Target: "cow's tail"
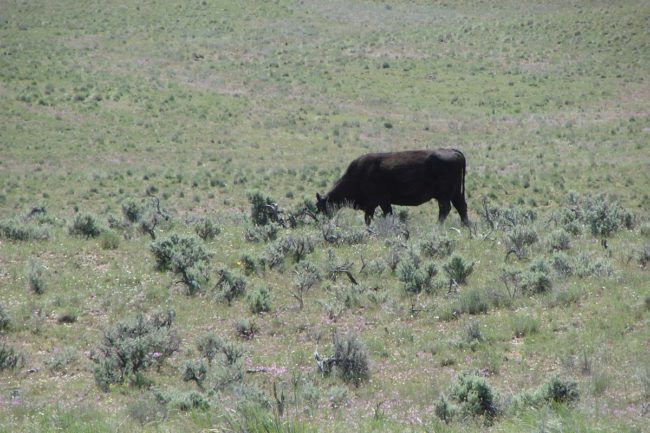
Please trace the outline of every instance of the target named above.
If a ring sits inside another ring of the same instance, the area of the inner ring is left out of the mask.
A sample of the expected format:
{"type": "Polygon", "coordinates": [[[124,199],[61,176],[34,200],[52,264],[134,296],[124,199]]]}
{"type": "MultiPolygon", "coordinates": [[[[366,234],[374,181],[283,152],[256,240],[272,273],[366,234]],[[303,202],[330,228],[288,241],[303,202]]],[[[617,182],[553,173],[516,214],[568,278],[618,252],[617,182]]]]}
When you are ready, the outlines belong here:
{"type": "Polygon", "coordinates": [[[462,197],[466,196],[465,195],[465,182],[466,164],[466,160],[464,155],[460,150],[456,149],[454,149],[459,155],[462,161],[462,176],[460,188],[460,192],[462,197]]]}

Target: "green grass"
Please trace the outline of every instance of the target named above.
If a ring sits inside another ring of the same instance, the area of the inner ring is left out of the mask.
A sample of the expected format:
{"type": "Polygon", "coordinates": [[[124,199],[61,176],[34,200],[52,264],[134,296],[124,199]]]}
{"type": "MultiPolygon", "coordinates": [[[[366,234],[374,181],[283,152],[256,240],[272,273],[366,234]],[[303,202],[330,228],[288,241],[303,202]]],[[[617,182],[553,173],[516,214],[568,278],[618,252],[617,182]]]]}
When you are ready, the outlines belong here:
{"type": "Polygon", "coordinates": [[[648,5],[642,1],[604,2],[406,2],[227,1],[3,2],[0,23],[0,339],[20,356],[24,366],[0,371],[0,431],[239,431],[477,431],[644,431],[648,401],[648,277],[638,258],[648,245],[650,113],[648,5]],[[330,188],[351,160],[364,152],[459,147],[469,160],[465,191],[476,233],[470,240],[455,214],[438,228],[436,203],[408,209],[407,226],[376,222],[367,234],[361,213],[343,208],[330,225],[340,242],[326,242],[322,225],[307,218],[296,229],[278,228],[276,246],[288,236],[314,245],[271,269],[259,261],[270,259],[272,242],[247,242],[251,221],[249,195],[259,191],[289,213],[330,188]],[[106,329],[131,318],[173,308],[181,348],[157,368],[144,370],[147,386],[112,385],[106,394],[95,385],[92,359],[106,329]],[[158,240],[173,234],[192,236],[209,222],[216,236],[199,241],[207,252],[208,281],[192,296],[173,272],[159,272],[150,249],[152,237],[139,229],[144,220],[158,240]],[[463,371],[479,371],[499,397],[500,412],[488,428],[481,419],[458,418],[448,425],[435,417],[434,405],[463,371]],[[243,382],[214,391],[222,361],[215,360],[201,388],[182,380],[182,366],[199,358],[196,341],[208,332],[243,346],[243,382]],[[318,372],[312,353],[331,356],[333,336],[352,333],[366,346],[370,378],[357,386],[318,372]],[[562,216],[585,203],[569,201],[572,191],[581,199],[603,193],[633,214],[632,226],[603,235],[593,236],[587,216],[568,224],[562,216]],[[581,400],[566,406],[551,406],[514,413],[507,410],[510,399],[556,373],[576,380],[581,400]],[[484,201],[500,209],[515,206],[535,212],[537,218],[523,228],[538,235],[519,257],[509,253],[507,222],[492,230],[484,219],[484,201]],[[438,271],[418,291],[408,292],[392,264],[392,253],[419,259],[422,273],[431,262],[438,271]],[[214,289],[221,268],[246,279],[246,295],[226,304],[214,289]],[[211,409],[182,411],[171,403],[159,414],[155,392],[181,397],[199,391],[211,409]],[[323,278],[304,293],[301,310],[295,297],[299,272],[293,257],[312,263],[323,278]],[[465,285],[452,286],[443,268],[450,260],[449,252],[474,265],[465,285]],[[95,214],[100,237],[73,236],[68,232],[77,215],[95,214]],[[247,295],[267,287],[270,310],[253,315],[247,295]],[[260,330],[248,339],[238,335],[237,322],[253,318],[260,330]],[[548,277],[539,294],[525,285],[535,271],[548,277]],[[30,288],[29,263],[39,263],[40,294],[30,288]],[[122,210],[134,204],[144,210],[138,221],[127,223],[122,210]],[[550,259],[560,245],[567,270],[559,273],[550,259]],[[285,392],[282,418],[273,392],[285,392]],[[442,255],[433,249],[442,239],[452,249],[442,255]],[[45,206],[47,214],[26,217],[35,206],[45,206]],[[343,272],[328,272],[337,265],[349,270],[357,285],[343,272]]]}

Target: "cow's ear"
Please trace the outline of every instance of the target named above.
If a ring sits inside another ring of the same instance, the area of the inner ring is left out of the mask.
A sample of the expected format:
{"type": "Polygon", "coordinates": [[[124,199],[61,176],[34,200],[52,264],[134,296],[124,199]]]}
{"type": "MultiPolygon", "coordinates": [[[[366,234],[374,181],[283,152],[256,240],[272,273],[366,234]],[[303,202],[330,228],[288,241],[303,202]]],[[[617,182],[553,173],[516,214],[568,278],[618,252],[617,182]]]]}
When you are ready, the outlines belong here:
{"type": "Polygon", "coordinates": [[[321,195],[317,192],[316,195],[317,200],[319,203],[322,199],[321,195]]]}

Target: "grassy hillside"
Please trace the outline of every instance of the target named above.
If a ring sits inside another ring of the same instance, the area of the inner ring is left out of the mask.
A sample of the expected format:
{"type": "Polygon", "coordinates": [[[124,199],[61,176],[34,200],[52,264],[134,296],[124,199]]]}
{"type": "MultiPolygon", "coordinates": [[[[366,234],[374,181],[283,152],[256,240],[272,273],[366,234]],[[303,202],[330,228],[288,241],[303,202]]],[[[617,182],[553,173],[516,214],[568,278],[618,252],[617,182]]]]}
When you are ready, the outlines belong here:
{"type": "Polygon", "coordinates": [[[645,432],[650,409],[650,277],[650,112],[650,6],[644,1],[592,2],[284,1],[2,1],[0,8],[0,431],[406,431],[465,432],[578,431],[645,432]],[[439,227],[436,202],[415,208],[397,207],[395,219],[379,217],[366,229],[361,212],[345,208],[316,220],[302,210],[333,185],[351,160],[365,152],[444,147],[461,148],[468,160],[466,188],[474,235],[462,228],[456,211],[439,227]],[[318,370],[314,353],[335,364],[329,375],[318,370]],[[268,222],[267,202],[278,204],[282,221],[268,222]]]}

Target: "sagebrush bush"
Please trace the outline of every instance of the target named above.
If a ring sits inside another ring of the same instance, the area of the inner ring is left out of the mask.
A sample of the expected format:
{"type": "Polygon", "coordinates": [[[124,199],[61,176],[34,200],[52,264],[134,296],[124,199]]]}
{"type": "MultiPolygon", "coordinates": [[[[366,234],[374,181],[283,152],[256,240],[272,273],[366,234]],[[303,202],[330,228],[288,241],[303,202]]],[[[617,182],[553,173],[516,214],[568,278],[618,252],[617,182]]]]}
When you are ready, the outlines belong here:
{"type": "Polygon", "coordinates": [[[522,258],[526,256],[528,247],[538,242],[539,238],[537,232],[531,227],[517,225],[507,232],[505,243],[508,254],[513,253],[519,258],[522,258]]]}
{"type": "Polygon", "coordinates": [[[309,237],[301,235],[287,235],[272,244],[266,249],[264,256],[264,262],[272,269],[281,266],[284,262],[286,257],[291,257],[293,262],[294,263],[298,263],[306,258],[308,254],[312,253],[314,249],[314,245],[309,237]]]}
{"type": "Polygon", "coordinates": [[[406,255],[398,264],[396,270],[397,277],[403,284],[403,290],[408,294],[413,295],[418,294],[425,290],[429,290],[432,286],[432,281],[438,272],[437,268],[434,263],[430,262],[423,264],[417,255],[411,253],[406,255]]]}
{"type": "Polygon", "coordinates": [[[522,391],[513,397],[512,404],[512,408],[515,412],[526,409],[533,408],[538,408],[545,404],[554,403],[570,404],[579,400],[580,396],[576,381],[570,378],[563,378],[556,375],[552,376],[535,389],[522,391]]]}
{"type": "Polygon", "coordinates": [[[253,192],[248,194],[248,199],[251,205],[251,209],[250,213],[252,224],[262,226],[273,222],[273,211],[271,207],[275,202],[272,198],[265,195],[260,192],[253,192]]]}
{"type": "Polygon", "coordinates": [[[210,403],[201,393],[194,391],[184,393],[178,392],[169,392],[165,393],[159,392],[155,392],[156,399],[162,404],[182,412],[186,412],[192,410],[198,410],[205,411],[210,408],[210,403]]]}
{"type": "Polygon", "coordinates": [[[352,383],[356,386],[358,386],[370,377],[370,372],[367,352],[362,342],[358,340],[356,336],[352,334],[347,334],[346,336],[334,336],[334,353],[333,357],[336,361],[335,364],[341,378],[346,382],[352,383]]]}
{"type": "Polygon", "coordinates": [[[222,345],[222,341],[217,335],[212,333],[208,333],[201,336],[197,339],[196,344],[198,350],[201,355],[211,363],[216,357],[220,353],[222,345]]]}
{"type": "Polygon", "coordinates": [[[244,236],[246,241],[253,242],[264,242],[264,243],[273,241],[277,239],[277,235],[280,228],[280,226],[274,223],[270,223],[265,225],[261,226],[254,225],[246,228],[244,236]]]}
{"type": "Polygon", "coordinates": [[[28,286],[30,290],[37,294],[43,294],[46,290],[48,285],[47,278],[47,274],[45,266],[38,260],[31,260],[28,265],[26,278],[27,277],[28,286]]]}
{"type": "Polygon", "coordinates": [[[268,288],[264,286],[262,286],[249,293],[247,300],[248,305],[249,309],[253,314],[257,314],[265,312],[269,312],[271,309],[270,292],[268,288]]]}
{"type": "Polygon", "coordinates": [[[465,330],[465,338],[468,343],[479,342],[479,343],[484,341],[484,338],[479,322],[472,320],[468,324],[465,330]]]}
{"type": "Polygon", "coordinates": [[[614,273],[611,261],[604,257],[594,257],[594,255],[585,251],[577,255],[574,260],[574,267],[575,273],[578,277],[583,278],[591,276],[604,277],[609,277],[614,273]]]}
{"type": "Polygon", "coordinates": [[[181,372],[182,380],[186,382],[193,381],[201,389],[203,389],[203,384],[207,376],[208,372],[208,368],[206,364],[201,360],[191,361],[193,360],[187,360],[183,366],[181,372]]]}
{"type": "Polygon", "coordinates": [[[295,270],[294,289],[292,295],[299,303],[300,310],[304,309],[304,296],[314,285],[321,281],[322,276],[319,270],[315,265],[308,261],[306,261],[297,265],[295,270]]]}
{"type": "Polygon", "coordinates": [[[569,234],[566,230],[561,228],[551,232],[546,241],[548,247],[551,252],[556,251],[560,251],[567,250],[571,248],[571,238],[569,234]]]}
{"type": "Polygon", "coordinates": [[[459,403],[461,413],[466,416],[478,417],[482,416],[488,419],[497,416],[496,395],[485,378],[481,376],[476,372],[463,371],[459,374],[456,381],[451,388],[450,397],[459,403]]]}
{"type": "Polygon", "coordinates": [[[214,287],[215,295],[220,298],[226,301],[229,306],[233,300],[242,296],[245,294],[247,284],[246,279],[241,276],[233,274],[233,273],[226,269],[222,269],[218,271],[219,279],[214,287]]]}
{"type": "Polygon", "coordinates": [[[68,366],[76,361],[78,357],[76,350],[70,347],[67,347],[62,350],[60,349],[55,349],[52,356],[46,363],[49,370],[53,372],[62,372],[66,371],[68,366]]]}
{"type": "Polygon", "coordinates": [[[456,246],[456,241],[448,236],[446,233],[441,233],[435,232],[420,243],[421,254],[427,257],[447,257],[452,253],[456,246]]]}
{"type": "Polygon", "coordinates": [[[551,266],[555,272],[560,275],[566,277],[570,276],[574,274],[574,266],[572,261],[569,256],[565,253],[561,251],[555,251],[551,257],[551,266]]]}
{"type": "Polygon", "coordinates": [[[76,215],[69,229],[69,234],[83,236],[87,239],[98,237],[102,231],[96,215],[88,212],[84,212],[76,215]]]}
{"type": "Polygon", "coordinates": [[[139,221],[143,217],[145,210],[144,205],[134,199],[127,199],[121,204],[122,212],[124,217],[128,222],[135,223],[139,221]]]}
{"type": "Polygon", "coordinates": [[[194,225],[194,230],[197,235],[202,239],[206,241],[214,240],[221,232],[221,228],[216,221],[211,218],[203,218],[194,225]]]}
{"type": "Polygon", "coordinates": [[[212,254],[206,251],[200,240],[196,237],[179,235],[174,233],[164,239],[160,239],[151,243],[150,249],[153,254],[156,261],[156,268],[160,271],[170,271],[181,276],[181,281],[187,288],[190,295],[197,293],[201,288],[202,284],[209,279],[209,259],[212,254]]]}
{"type": "Polygon", "coordinates": [[[15,350],[14,348],[8,345],[4,342],[0,342],[0,371],[10,369],[14,370],[21,367],[24,363],[24,355],[15,350]]]}
{"type": "Polygon", "coordinates": [[[592,235],[597,236],[607,236],[623,228],[631,229],[633,225],[634,219],[633,215],[628,211],[615,199],[605,194],[600,193],[595,195],[590,195],[580,198],[573,196],[569,198],[570,204],[578,209],[580,220],[589,227],[592,235]]]}
{"type": "Polygon", "coordinates": [[[456,254],[452,256],[450,260],[443,266],[444,271],[446,272],[447,276],[457,284],[461,285],[466,283],[468,277],[472,274],[474,267],[474,263],[468,264],[462,256],[456,254]]]}
{"type": "Polygon", "coordinates": [[[245,275],[249,276],[257,272],[258,268],[258,263],[254,257],[246,253],[241,255],[240,260],[241,265],[244,270],[245,275]]]}
{"type": "Polygon", "coordinates": [[[0,221],[0,237],[6,239],[16,241],[43,240],[49,239],[50,235],[49,231],[46,227],[38,226],[15,219],[4,219],[0,221]]]}
{"type": "Polygon", "coordinates": [[[159,365],[179,348],[179,339],[173,327],[174,312],[171,310],[166,312],[157,313],[147,320],[141,315],[129,320],[122,321],[104,330],[102,341],[93,356],[95,381],[100,389],[107,392],[110,384],[120,384],[126,381],[133,383],[143,382],[142,372],[152,365],[159,365]]]}
{"type": "Polygon", "coordinates": [[[254,319],[243,318],[238,320],[235,325],[235,329],[239,336],[246,339],[250,339],[254,337],[259,331],[259,326],[254,319]]]}

